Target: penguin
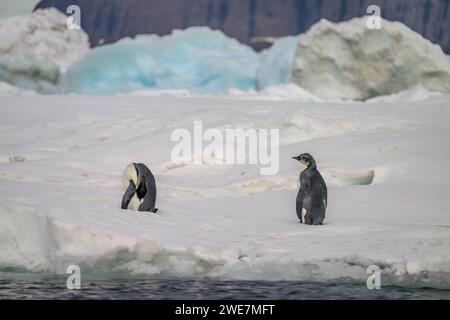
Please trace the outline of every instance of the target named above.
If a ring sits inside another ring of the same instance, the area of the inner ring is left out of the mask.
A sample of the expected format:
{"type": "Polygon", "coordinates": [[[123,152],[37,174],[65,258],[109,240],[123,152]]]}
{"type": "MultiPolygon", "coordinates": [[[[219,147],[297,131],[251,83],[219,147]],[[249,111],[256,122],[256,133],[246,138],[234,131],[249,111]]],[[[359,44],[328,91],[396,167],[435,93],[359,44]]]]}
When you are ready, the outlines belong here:
{"type": "Polygon", "coordinates": [[[296,209],[297,215],[300,220],[300,223],[311,225],[322,225],[325,218],[325,214],[327,206],[327,187],[323,178],[317,169],[315,160],[309,153],[303,153],[300,155],[292,158],[307,166],[300,174],[300,186],[296,200],[296,209]]]}
{"type": "Polygon", "coordinates": [[[131,163],[125,169],[122,176],[122,183],[125,190],[122,200],[121,209],[129,209],[137,211],[144,211],[157,212],[158,208],[155,208],[156,196],[156,186],[155,179],[148,167],[141,163],[131,163]]]}

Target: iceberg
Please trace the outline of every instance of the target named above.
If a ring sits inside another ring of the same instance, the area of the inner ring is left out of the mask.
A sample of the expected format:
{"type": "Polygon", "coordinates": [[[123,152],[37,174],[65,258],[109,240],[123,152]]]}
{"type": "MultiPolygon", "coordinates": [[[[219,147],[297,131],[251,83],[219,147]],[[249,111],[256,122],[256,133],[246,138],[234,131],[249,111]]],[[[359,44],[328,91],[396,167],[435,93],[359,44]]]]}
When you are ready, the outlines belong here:
{"type": "Polygon", "coordinates": [[[290,77],[292,70],[293,60],[296,54],[298,42],[298,36],[288,36],[278,39],[269,49],[263,50],[260,54],[260,65],[257,74],[257,88],[260,90],[270,86],[274,86],[287,83],[290,77]]]}
{"type": "Polygon", "coordinates": [[[298,50],[294,62],[292,77],[292,81],[320,98],[327,100],[365,100],[376,96],[387,95],[399,92],[420,84],[428,90],[446,93],[450,93],[450,66],[440,46],[433,44],[401,23],[382,20],[382,28],[378,30],[371,30],[366,27],[366,17],[362,17],[339,23],[333,23],[326,20],[322,20],[312,26],[308,32],[299,36],[298,50]]]}
{"type": "MultiPolygon", "coordinates": [[[[96,94],[121,94],[134,93],[144,95],[240,95],[253,98],[258,94],[263,99],[280,99],[310,101],[337,100],[366,100],[374,97],[390,95],[418,86],[429,92],[450,92],[450,71],[449,56],[445,56],[440,48],[398,22],[383,21],[381,30],[368,30],[363,17],[336,24],[323,20],[317,23],[305,34],[280,38],[269,48],[258,53],[251,48],[217,30],[206,27],[193,27],[183,30],[174,30],[171,34],[163,36],[152,34],[123,39],[115,43],[90,49],[87,34],[82,30],[68,30],[66,24],[67,17],[55,9],[45,9],[26,16],[7,18],[0,21],[0,80],[20,90],[33,91],[46,94],[61,93],[96,94]]],[[[11,94],[17,90],[4,89],[3,94],[11,94]]]]}
{"type": "Polygon", "coordinates": [[[67,16],[54,8],[40,9],[28,15],[11,17],[4,19],[0,19],[0,55],[10,54],[13,55],[24,55],[33,56],[42,60],[49,60],[58,65],[63,72],[67,69],[69,65],[80,58],[89,51],[89,45],[88,36],[82,29],[76,30],[72,30],[68,29],[66,24],[67,16]]]}
{"type": "Polygon", "coordinates": [[[1,81],[0,82],[0,97],[5,96],[10,96],[29,95],[33,95],[36,93],[33,91],[23,90],[23,89],[13,86],[8,83],[1,81]]]}
{"type": "Polygon", "coordinates": [[[210,29],[206,27],[194,27],[184,30],[176,30],[167,36],[147,35],[138,36],[134,39],[127,38],[112,44],[96,48],[69,68],[65,81],[65,90],[69,92],[87,94],[111,94],[121,92],[130,92],[147,88],[162,89],[185,89],[197,92],[216,94],[227,93],[230,88],[237,88],[241,90],[247,90],[255,87],[257,70],[259,66],[258,54],[249,47],[240,43],[236,40],[228,37],[220,31],[210,29]]]}
{"type": "MultiPolygon", "coordinates": [[[[89,48],[88,35],[82,30],[69,30],[66,25],[67,17],[56,9],[38,10],[29,15],[12,17],[0,20],[0,81],[22,89],[36,91],[42,93],[55,93],[60,92],[60,73],[65,71],[68,66],[88,52],[89,48]]],[[[10,93],[17,91],[11,90],[6,90],[10,93]]]]}
{"type": "Polygon", "coordinates": [[[59,90],[58,82],[60,77],[59,68],[54,62],[31,55],[14,55],[8,54],[0,56],[0,81],[5,82],[22,89],[45,93],[57,93],[59,90]]]}

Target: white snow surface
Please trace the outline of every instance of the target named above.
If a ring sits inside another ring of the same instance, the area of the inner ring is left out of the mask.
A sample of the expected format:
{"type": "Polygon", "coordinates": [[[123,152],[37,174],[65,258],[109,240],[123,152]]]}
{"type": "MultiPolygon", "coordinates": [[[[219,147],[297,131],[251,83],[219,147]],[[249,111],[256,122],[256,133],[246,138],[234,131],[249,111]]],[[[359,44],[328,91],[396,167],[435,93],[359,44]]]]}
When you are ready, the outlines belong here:
{"type": "Polygon", "coordinates": [[[325,103],[294,101],[268,101],[247,97],[162,97],[147,95],[94,96],[38,96],[0,97],[0,270],[22,269],[27,271],[64,273],[69,264],[78,264],[84,273],[94,272],[209,277],[240,279],[326,281],[366,283],[366,267],[376,263],[382,270],[382,285],[396,284],[400,286],[450,288],[450,169],[448,162],[450,155],[450,95],[434,95],[420,101],[325,103]],[[169,139],[173,130],[179,128],[193,129],[193,120],[203,120],[204,128],[280,128],[280,170],[276,176],[260,176],[258,165],[174,165],[170,159],[171,148],[176,144],[169,139]],[[290,158],[303,152],[313,153],[328,185],[329,203],[324,227],[299,224],[295,212],[295,201],[298,185],[299,165],[290,158]],[[149,166],[156,178],[158,193],[156,214],[120,210],[122,193],[121,173],[130,162],[143,162],[149,166]]]}
{"type": "Polygon", "coordinates": [[[367,17],[361,17],[338,23],[333,23],[326,20],[322,20],[313,25],[307,32],[299,36],[298,46],[292,71],[291,81],[324,100],[334,101],[339,100],[365,100],[376,96],[393,94],[407,89],[417,85],[421,85],[431,91],[450,93],[450,66],[445,55],[439,45],[432,43],[400,22],[393,22],[382,19],[381,29],[370,30],[366,25],[367,17]]]}

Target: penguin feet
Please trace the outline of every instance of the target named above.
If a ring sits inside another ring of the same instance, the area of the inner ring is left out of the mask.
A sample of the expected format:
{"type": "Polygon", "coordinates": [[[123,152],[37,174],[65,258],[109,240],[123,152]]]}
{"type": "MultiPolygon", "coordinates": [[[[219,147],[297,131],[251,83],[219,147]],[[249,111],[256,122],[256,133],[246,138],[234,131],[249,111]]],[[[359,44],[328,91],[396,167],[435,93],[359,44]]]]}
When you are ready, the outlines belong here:
{"type": "Polygon", "coordinates": [[[151,210],[151,212],[156,213],[158,210],[158,208],[155,208],[151,210]]]}

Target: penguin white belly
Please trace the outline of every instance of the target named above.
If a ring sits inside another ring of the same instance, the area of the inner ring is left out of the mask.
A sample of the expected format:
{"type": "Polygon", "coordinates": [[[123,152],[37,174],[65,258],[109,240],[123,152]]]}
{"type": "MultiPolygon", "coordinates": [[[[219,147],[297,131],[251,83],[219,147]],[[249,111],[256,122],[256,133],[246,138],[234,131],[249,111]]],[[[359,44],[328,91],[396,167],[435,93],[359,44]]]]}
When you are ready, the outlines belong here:
{"type": "Polygon", "coordinates": [[[136,195],[138,194],[134,194],[134,195],[131,199],[129,203],[127,208],[133,210],[138,211],[139,207],[142,202],[142,199],[138,199],[140,198],[136,195]]]}
{"type": "Polygon", "coordinates": [[[302,222],[305,223],[305,215],[307,214],[307,210],[304,208],[302,208],[302,214],[301,212],[302,218],[302,222]]]}

